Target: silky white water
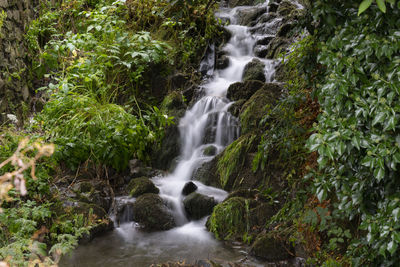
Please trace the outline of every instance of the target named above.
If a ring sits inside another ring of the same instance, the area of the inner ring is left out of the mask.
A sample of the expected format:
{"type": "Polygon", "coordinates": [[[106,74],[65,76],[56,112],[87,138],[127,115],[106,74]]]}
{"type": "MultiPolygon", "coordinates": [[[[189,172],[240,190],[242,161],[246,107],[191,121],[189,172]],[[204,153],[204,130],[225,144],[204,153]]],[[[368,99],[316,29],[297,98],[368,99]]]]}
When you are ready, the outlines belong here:
{"type": "MultiPolygon", "coordinates": [[[[191,180],[194,170],[203,163],[210,160],[215,156],[204,156],[204,149],[210,146],[214,146],[217,154],[239,137],[240,131],[239,121],[228,112],[228,108],[232,104],[226,97],[228,86],[235,82],[241,81],[244,68],[254,57],[253,50],[255,43],[260,36],[250,34],[248,26],[237,25],[237,12],[250,6],[231,9],[223,9],[218,12],[217,16],[229,19],[232,24],[226,27],[232,34],[230,41],[223,48],[229,58],[229,65],[226,69],[214,71],[211,77],[201,85],[205,95],[194,104],[186,113],[180,121],[179,126],[181,138],[181,153],[175,171],[164,177],[154,177],[153,181],[160,190],[160,195],[168,204],[172,208],[174,217],[178,227],[165,232],[147,233],[141,232],[134,221],[122,224],[112,232],[93,244],[79,247],[70,258],[66,258],[64,266],[72,266],[68,263],[78,264],[74,266],[100,266],[96,264],[119,266],[147,266],[152,263],[174,260],[184,259],[188,260],[214,258],[237,260],[243,256],[241,252],[227,248],[215,240],[205,227],[205,219],[190,222],[186,219],[183,203],[182,189],[187,182],[191,180]],[[133,263],[137,265],[128,265],[133,263]]],[[[199,187],[196,192],[213,197],[221,202],[226,196],[227,192],[213,187],[207,186],[197,181],[193,181],[199,187]]],[[[266,82],[271,81],[275,64],[272,60],[260,59],[265,65],[266,82]]],[[[123,201],[135,201],[131,200],[123,199],[123,201]]]]}

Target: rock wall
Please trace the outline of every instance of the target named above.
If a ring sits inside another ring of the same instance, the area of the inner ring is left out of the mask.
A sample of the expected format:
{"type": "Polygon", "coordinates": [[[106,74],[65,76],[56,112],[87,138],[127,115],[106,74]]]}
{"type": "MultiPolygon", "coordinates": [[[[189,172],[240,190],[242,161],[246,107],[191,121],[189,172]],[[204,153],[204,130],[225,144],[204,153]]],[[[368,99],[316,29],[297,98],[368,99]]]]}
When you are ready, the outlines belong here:
{"type": "Polygon", "coordinates": [[[24,108],[28,106],[23,104],[28,102],[33,89],[29,88],[28,77],[28,62],[27,49],[24,40],[24,35],[30,22],[35,16],[35,7],[38,6],[38,0],[0,0],[0,18],[0,25],[2,24],[0,31],[0,123],[4,120],[6,113],[14,113],[21,119],[24,108]],[[2,12],[7,17],[1,16],[2,12]]]}

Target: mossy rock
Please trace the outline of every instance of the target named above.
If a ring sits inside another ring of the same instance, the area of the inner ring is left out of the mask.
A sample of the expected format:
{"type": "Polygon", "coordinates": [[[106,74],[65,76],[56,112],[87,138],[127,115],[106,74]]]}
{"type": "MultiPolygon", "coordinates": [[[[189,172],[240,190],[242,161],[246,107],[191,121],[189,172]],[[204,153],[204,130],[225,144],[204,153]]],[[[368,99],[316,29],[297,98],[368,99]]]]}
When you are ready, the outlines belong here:
{"type": "Polygon", "coordinates": [[[267,83],[250,98],[243,106],[239,116],[242,128],[242,133],[245,134],[253,130],[258,130],[260,121],[266,114],[271,111],[281,94],[282,90],[282,85],[277,83],[267,83]]]}
{"type": "Polygon", "coordinates": [[[238,197],[234,197],[227,200],[215,206],[213,212],[208,220],[206,225],[209,231],[213,233],[217,239],[223,240],[236,239],[241,239],[246,232],[247,232],[249,228],[247,203],[246,199],[238,197]]]}
{"type": "Polygon", "coordinates": [[[193,176],[193,180],[199,181],[204,184],[210,186],[221,188],[220,181],[217,174],[217,165],[218,159],[220,156],[219,155],[210,161],[204,163],[198,168],[194,171],[193,176]]]}
{"type": "Polygon", "coordinates": [[[245,99],[241,99],[239,100],[238,100],[234,103],[228,108],[228,112],[230,112],[233,116],[238,117],[239,117],[240,111],[242,107],[247,100],[245,99]]]}
{"type": "Polygon", "coordinates": [[[272,234],[266,233],[261,233],[256,239],[251,248],[251,254],[255,256],[263,259],[269,261],[276,261],[287,260],[293,258],[294,252],[294,248],[286,242],[276,239],[272,234]]]}
{"type": "Polygon", "coordinates": [[[188,218],[196,220],[200,219],[210,214],[215,206],[217,205],[217,201],[212,197],[210,197],[197,193],[192,193],[186,197],[183,202],[185,210],[188,216],[188,218]]]}
{"type": "Polygon", "coordinates": [[[219,179],[219,183],[223,189],[229,191],[234,188],[239,187],[240,181],[237,180],[244,176],[242,176],[244,171],[250,171],[251,177],[255,177],[250,169],[244,167],[246,166],[251,166],[251,162],[248,161],[248,153],[255,151],[257,149],[258,139],[256,135],[250,134],[246,135],[242,136],[236,140],[225,149],[217,159],[217,172],[219,179]]]}
{"type": "Polygon", "coordinates": [[[281,53],[287,52],[286,51],[291,43],[290,40],[284,37],[276,37],[269,43],[268,48],[268,52],[266,56],[265,57],[269,59],[277,59],[281,53]]]}
{"type": "Polygon", "coordinates": [[[265,69],[264,71],[265,65],[258,59],[254,59],[246,65],[244,69],[242,78],[243,82],[251,80],[257,80],[263,82],[267,81],[266,80],[265,75],[265,69]]]}
{"type": "Polygon", "coordinates": [[[139,196],[136,201],[132,204],[133,210],[133,217],[134,221],[138,222],[146,231],[168,230],[176,226],[174,218],[171,211],[163,201],[158,195],[149,193],[139,196]]]}
{"type": "Polygon", "coordinates": [[[228,6],[231,8],[239,6],[249,6],[254,5],[260,2],[259,0],[228,0],[228,6]]]}
{"type": "Polygon", "coordinates": [[[217,147],[213,145],[210,145],[206,147],[203,151],[203,155],[208,156],[212,156],[216,155],[217,151],[217,147]]]}
{"type": "Polygon", "coordinates": [[[292,2],[288,0],[283,0],[279,5],[278,10],[277,8],[277,13],[283,17],[289,17],[294,10],[295,12],[298,8],[297,5],[292,2]]]}
{"type": "Polygon", "coordinates": [[[180,136],[179,132],[178,123],[176,123],[180,120],[176,117],[175,123],[166,127],[165,132],[164,138],[161,142],[161,146],[152,153],[152,167],[162,170],[169,170],[172,164],[174,159],[179,156],[180,150],[180,136]]]}
{"type": "Polygon", "coordinates": [[[170,93],[164,98],[164,99],[161,104],[161,109],[162,111],[167,113],[168,114],[173,113],[177,113],[177,111],[186,109],[186,105],[184,101],[183,95],[178,91],[174,91],[170,93]]]}
{"type": "Polygon", "coordinates": [[[264,85],[264,82],[257,80],[247,80],[249,81],[241,82],[237,82],[230,85],[227,91],[227,98],[233,101],[238,101],[236,100],[244,99],[248,100],[252,95],[264,85]]]}
{"type": "Polygon", "coordinates": [[[128,189],[130,193],[129,193],[131,197],[137,197],[144,194],[149,193],[159,194],[159,190],[149,178],[145,177],[140,177],[142,178],[136,178],[131,180],[128,185],[128,189]]]}

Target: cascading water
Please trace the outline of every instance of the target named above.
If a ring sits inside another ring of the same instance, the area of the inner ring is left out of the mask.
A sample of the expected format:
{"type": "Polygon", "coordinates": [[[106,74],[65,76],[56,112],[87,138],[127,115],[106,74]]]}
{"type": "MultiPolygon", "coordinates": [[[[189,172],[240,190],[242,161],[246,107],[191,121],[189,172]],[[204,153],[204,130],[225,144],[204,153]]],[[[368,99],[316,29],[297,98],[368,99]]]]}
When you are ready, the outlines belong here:
{"type": "MultiPolygon", "coordinates": [[[[226,69],[216,71],[202,86],[205,96],[198,100],[180,121],[179,125],[182,142],[182,149],[180,158],[174,171],[166,177],[154,177],[153,181],[160,190],[160,196],[167,202],[172,209],[177,227],[168,231],[152,233],[146,233],[139,231],[137,227],[132,227],[132,223],[123,223],[105,238],[98,240],[94,246],[81,246],[69,259],[75,266],[95,266],[102,265],[125,266],[130,263],[135,263],[135,266],[148,266],[152,263],[183,259],[190,260],[212,258],[228,258],[232,260],[239,259],[241,254],[225,247],[214,239],[205,229],[205,219],[189,222],[186,217],[182,202],[182,189],[187,182],[191,180],[193,171],[203,163],[210,160],[214,157],[204,153],[205,149],[212,146],[217,154],[238,137],[240,129],[238,119],[234,117],[227,111],[231,103],[226,97],[228,86],[242,80],[243,71],[247,63],[254,59],[253,49],[260,36],[250,33],[249,28],[238,24],[238,12],[249,7],[239,7],[231,9],[223,9],[216,15],[232,23],[226,27],[232,34],[230,41],[223,48],[229,59],[229,65],[226,69]],[[98,255],[103,255],[99,259],[98,255]]],[[[225,191],[205,185],[197,181],[193,181],[198,186],[197,193],[214,197],[217,201],[221,201],[228,195],[225,191]]],[[[265,64],[265,74],[267,82],[271,81],[274,71],[274,62],[270,60],[260,59],[265,64]]],[[[205,73],[211,74],[212,72],[205,68],[204,61],[202,67],[205,73]]],[[[134,199],[121,198],[121,201],[134,201],[134,199]]],[[[261,7],[266,7],[267,3],[261,7]]]]}

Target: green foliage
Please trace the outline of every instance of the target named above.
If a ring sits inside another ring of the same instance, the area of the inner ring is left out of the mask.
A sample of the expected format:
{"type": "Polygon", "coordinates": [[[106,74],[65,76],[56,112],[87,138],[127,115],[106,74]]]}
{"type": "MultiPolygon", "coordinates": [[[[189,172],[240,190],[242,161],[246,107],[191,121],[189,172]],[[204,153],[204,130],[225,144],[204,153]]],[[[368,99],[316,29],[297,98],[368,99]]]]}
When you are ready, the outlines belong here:
{"type": "Polygon", "coordinates": [[[135,156],[142,160],[148,160],[148,154],[151,148],[151,145],[162,137],[164,125],[169,124],[171,119],[160,113],[158,109],[154,107],[153,111],[148,114],[143,116],[141,120],[132,115],[121,107],[115,104],[102,104],[90,97],[70,92],[65,94],[58,93],[52,100],[48,102],[43,111],[37,119],[42,122],[45,130],[48,130],[50,138],[58,147],[56,154],[57,158],[70,164],[71,167],[76,167],[82,162],[88,159],[113,167],[118,170],[124,169],[127,165],[129,160],[135,156]]]}
{"type": "Polygon", "coordinates": [[[399,117],[400,95],[400,72],[398,71],[400,63],[400,32],[398,28],[400,21],[400,8],[387,9],[385,14],[377,11],[377,6],[372,6],[361,15],[357,17],[357,9],[349,3],[342,1],[335,3],[320,0],[313,10],[314,20],[322,22],[328,15],[337,25],[327,24],[316,33],[319,43],[318,63],[324,67],[321,72],[321,78],[317,86],[317,93],[322,112],[317,119],[319,123],[315,128],[315,132],[309,139],[308,146],[311,151],[317,151],[319,168],[313,176],[314,192],[321,201],[327,198],[335,199],[334,209],[342,219],[360,221],[354,225],[360,235],[349,247],[349,253],[355,266],[375,265],[392,266],[400,260],[398,251],[400,226],[398,222],[400,206],[398,192],[400,185],[398,181],[400,157],[399,117]]]}
{"type": "Polygon", "coordinates": [[[4,10],[1,10],[0,15],[0,38],[1,40],[2,36],[1,32],[4,21],[7,17],[7,15],[4,10]]]}
{"type": "MultiPolygon", "coordinates": [[[[386,2],[393,6],[395,5],[396,0],[375,0],[378,7],[383,13],[386,13],[386,2]]],[[[360,3],[358,11],[358,16],[364,12],[370,7],[373,2],[373,0],[364,0],[360,3]]],[[[399,7],[400,6],[400,2],[398,2],[399,7]]]]}

